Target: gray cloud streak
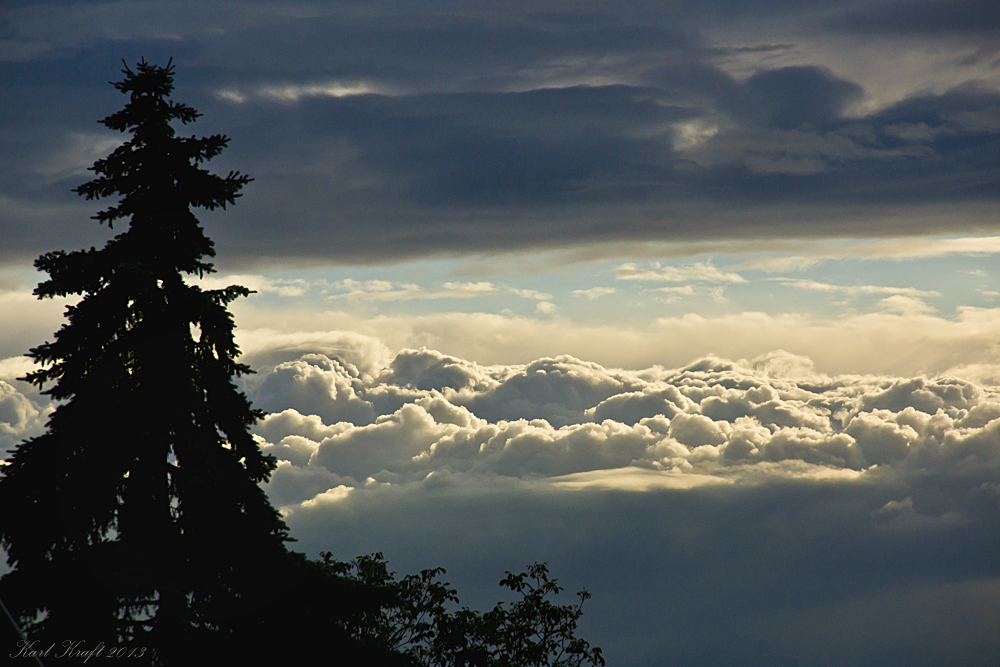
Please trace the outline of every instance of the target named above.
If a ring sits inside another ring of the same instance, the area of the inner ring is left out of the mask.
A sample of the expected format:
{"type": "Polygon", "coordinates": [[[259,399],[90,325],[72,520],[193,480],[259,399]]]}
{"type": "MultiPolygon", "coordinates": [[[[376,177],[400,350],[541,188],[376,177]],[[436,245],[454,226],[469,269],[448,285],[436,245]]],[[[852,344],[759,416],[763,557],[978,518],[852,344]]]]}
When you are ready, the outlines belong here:
{"type": "MultiPolygon", "coordinates": [[[[115,76],[119,57],[176,55],[180,97],[207,113],[196,131],[227,131],[234,140],[218,169],[238,168],[258,178],[234,213],[205,218],[231,266],[266,261],[382,262],[424,256],[577,246],[602,242],[942,234],[995,229],[996,217],[982,214],[996,203],[1000,96],[995,87],[954,77],[946,93],[913,93],[895,105],[861,116],[845,117],[848,107],[871,93],[819,62],[758,68],[746,79],[734,77],[723,66],[725,57],[749,49],[787,51],[796,45],[713,45],[698,29],[740,12],[725,2],[678,15],[654,6],[629,17],[594,2],[591,11],[559,5],[504,16],[484,11],[422,11],[419,20],[402,4],[373,15],[343,4],[305,5],[300,16],[270,5],[211,7],[210,20],[197,25],[161,6],[162,21],[138,3],[123,10],[145,17],[120,34],[106,34],[117,22],[96,30],[78,30],[71,41],[54,40],[58,25],[91,25],[118,5],[76,8],[62,16],[37,7],[6,11],[14,35],[8,46],[27,50],[5,65],[4,97],[23,101],[0,114],[0,144],[8,157],[0,174],[0,193],[21,203],[0,213],[0,227],[37,231],[4,248],[8,262],[45,251],[48,237],[99,237],[79,207],[46,217],[53,204],[72,200],[68,192],[82,177],[56,167],[80,152],[79,137],[94,133],[95,120],[113,111],[118,101],[104,81],[115,76]],[[268,89],[302,90],[284,101],[259,92],[268,89]],[[32,43],[60,45],[33,56],[32,43]]],[[[834,37],[857,22],[837,3],[796,3],[787,20],[809,28],[824,16],[834,37]]],[[[910,8],[886,4],[870,11],[902,18],[910,8]]]]}

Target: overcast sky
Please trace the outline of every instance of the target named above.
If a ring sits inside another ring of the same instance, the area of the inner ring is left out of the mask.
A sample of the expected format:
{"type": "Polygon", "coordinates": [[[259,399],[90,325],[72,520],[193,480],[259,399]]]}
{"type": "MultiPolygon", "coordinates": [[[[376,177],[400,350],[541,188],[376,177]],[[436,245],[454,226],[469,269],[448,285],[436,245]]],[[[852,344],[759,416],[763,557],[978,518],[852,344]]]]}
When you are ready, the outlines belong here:
{"type": "Polygon", "coordinates": [[[899,0],[398,2],[6,1],[0,16],[0,447],[40,433],[51,405],[16,377],[31,367],[22,354],[57,330],[65,302],[34,300],[32,259],[44,252],[103,244],[112,233],[88,218],[100,207],[71,193],[123,138],[95,122],[120,108],[121,60],[176,64],[176,98],[205,114],[182,133],[227,133],[231,146],[209,166],[253,175],[236,207],[200,216],[219,253],[206,287],[240,282],[258,293],[233,305],[245,359],[260,371],[244,385],[256,405],[273,413],[257,430],[263,446],[283,461],[267,489],[308,553],[330,548],[344,558],[379,549],[402,571],[442,565],[471,602],[495,602],[502,573],[544,559],[570,589],[590,588],[584,630],[614,665],[996,665],[1000,654],[1000,281],[1000,8],[992,1],[899,0]]]}

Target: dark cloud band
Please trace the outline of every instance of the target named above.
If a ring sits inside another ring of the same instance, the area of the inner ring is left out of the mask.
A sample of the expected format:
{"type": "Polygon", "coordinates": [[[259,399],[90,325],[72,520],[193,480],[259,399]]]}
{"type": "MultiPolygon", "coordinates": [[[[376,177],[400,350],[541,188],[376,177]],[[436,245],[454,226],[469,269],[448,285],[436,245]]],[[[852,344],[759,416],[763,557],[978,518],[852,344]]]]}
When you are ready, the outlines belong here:
{"type": "MultiPolygon", "coordinates": [[[[121,57],[176,55],[179,96],[207,114],[194,130],[228,132],[234,139],[218,170],[236,168],[257,178],[234,213],[207,218],[224,260],[234,265],[268,260],[373,263],[419,257],[630,241],[976,233],[995,229],[996,220],[981,211],[996,204],[1000,93],[987,86],[955,79],[951,92],[913,95],[878,111],[860,114],[857,104],[877,92],[834,74],[820,62],[786,66],[766,59],[791,52],[796,44],[710,44],[697,26],[717,25],[719,17],[647,12],[626,16],[595,4],[592,12],[561,7],[505,15],[447,10],[410,15],[404,6],[375,16],[344,5],[317,6],[315,15],[303,17],[263,5],[241,11],[214,8],[203,23],[161,17],[137,2],[138,24],[110,18],[98,27],[101,8],[75,6],[59,20],[80,26],[71,39],[41,30],[41,7],[8,10],[13,33],[3,86],[6,104],[0,117],[0,143],[7,158],[0,173],[0,194],[12,203],[0,213],[0,225],[20,242],[3,244],[6,261],[19,261],[49,249],[46,238],[99,238],[77,206],[58,211],[94,156],[86,151],[114,138],[99,134],[94,121],[113,110],[118,100],[104,81],[115,76],[121,57]],[[725,64],[735,53],[763,57],[746,77],[735,76],[725,64]]],[[[835,4],[815,3],[792,12],[793,22],[838,14],[835,4]]],[[[871,11],[919,18],[884,4],[871,11]]]]}

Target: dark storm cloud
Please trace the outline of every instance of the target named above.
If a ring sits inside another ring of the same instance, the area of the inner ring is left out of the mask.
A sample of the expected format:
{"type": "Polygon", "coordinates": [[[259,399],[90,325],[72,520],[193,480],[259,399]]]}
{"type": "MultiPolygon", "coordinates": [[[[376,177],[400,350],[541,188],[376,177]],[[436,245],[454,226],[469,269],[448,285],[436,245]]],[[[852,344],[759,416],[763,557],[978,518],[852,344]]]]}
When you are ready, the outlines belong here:
{"type": "MultiPolygon", "coordinates": [[[[992,228],[996,218],[973,213],[997,201],[1000,93],[956,79],[953,91],[910,98],[868,115],[844,117],[869,92],[818,62],[787,66],[759,64],[743,79],[724,69],[724,60],[742,52],[781,55],[797,45],[773,42],[710,43],[700,27],[730,25],[745,9],[723,2],[679,10],[641,4],[624,13],[595,2],[583,7],[558,3],[504,11],[442,5],[417,11],[405,3],[370,8],[334,2],[288,9],[280,5],[210,5],[197,17],[180,4],[41,4],[9,10],[1,87],[6,103],[0,115],[0,143],[6,158],[0,176],[0,224],[15,240],[2,248],[7,261],[25,261],[62,238],[66,244],[97,243],[102,235],[69,190],[86,179],[85,167],[113,138],[93,122],[116,109],[122,101],[105,82],[118,76],[120,58],[162,61],[172,54],[178,67],[178,97],[206,113],[190,131],[229,133],[231,148],[212,165],[218,170],[239,169],[256,177],[235,212],[204,217],[229,264],[281,260],[391,261],[420,256],[576,245],[603,240],[658,240],[963,232],[992,228]],[[892,228],[872,225],[873,215],[898,219],[892,228]]],[[[762,4],[763,13],[814,27],[823,16],[834,33],[856,25],[835,3],[762,4]]],[[[870,11],[897,15],[889,4],[870,11]]]]}
{"type": "Polygon", "coordinates": [[[517,570],[533,560],[546,560],[567,590],[588,589],[594,596],[584,607],[581,634],[604,648],[609,663],[624,667],[670,664],[727,667],[733,665],[800,665],[885,667],[959,665],[989,667],[1000,650],[995,631],[1000,585],[995,559],[1000,547],[990,526],[998,520],[995,491],[967,492],[962,504],[979,507],[974,522],[907,521],[918,514],[878,515],[881,508],[913,490],[905,485],[863,485],[787,482],[752,488],[667,490],[636,494],[587,491],[566,495],[497,480],[454,480],[446,477],[421,489],[374,489],[289,519],[301,548],[313,553],[333,548],[341,558],[382,550],[399,573],[443,565],[465,604],[486,608],[503,596],[495,586],[505,570],[517,570]]]}
{"type": "Polygon", "coordinates": [[[478,15],[461,13],[451,15],[431,11],[404,15],[346,16],[338,15],[286,20],[233,32],[206,46],[202,57],[253,82],[277,75],[289,78],[314,76],[361,78],[374,77],[405,90],[507,89],[513,83],[524,83],[539,75],[539,65],[569,74],[584,71],[585,62],[600,59],[622,59],[626,62],[603,64],[597,71],[616,71],[665,53],[682,54],[698,48],[697,41],[670,26],[627,21],[616,15],[581,12],[478,15]]]}
{"type": "Polygon", "coordinates": [[[825,21],[826,26],[849,31],[874,34],[884,33],[911,34],[963,34],[982,35],[1000,32],[1000,8],[990,0],[965,0],[961,2],[952,2],[948,0],[899,0],[891,2],[870,3],[863,9],[854,9],[834,15],[825,21]]]}
{"type": "Polygon", "coordinates": [[[827,71],[817,67],[788,67],[755,73],[747,81],[745,86],[749,100],[746,105],[749,117],[765,127],[774,127],[782,129],[795,129],[807,124],[824,125],[838,119],[848,104],[859,99],[863,93],[860,86],[837,78],[827,71]]]}
{"type": "MultiPolygon", "coordinates": [[[[263,251],[370,258],[571,244],[604,238],[650,240],[759,236],[947,232],[991,223],[954,217],[949,228],[904,227],[873,230],[865,218],[825,224],[820,219],[838,210],[869,206],[895,209],[941,203],[961,212],[963,202],[992,202],[996,198],[999,95],[971,88],[907,101],[864,119],[841,119],[842,107],[859,93],[857,87],[817,68],[789,68],[756,75],[744,83],[733,82],[709,105],[699,108],[675,104],[655,88],[630,86],[579,87],[518,93],[476,93],[397,97],[313,98],[287,110],[295,125],[311,127],[310,137],[270,135],[268,151],[250,155],[243,146],[232,153],[269,184],[271,191],[255,202],[250,196],[243,203],[243,218],[271,220],[281,235],[264,233],[263,251]],[[688,150],[677,150],[677,124],[721,115],[736,122],[688,150]],[[813,201],[812,219],[780,214],[780,206],[813,201]],[[778,207],[777,216],[745,226],[757,207],[778,207]],[[295,145],[297,162],[283,157],[288,145],[295,145]]],[[[249,240],[225,239],[250,253],[249,240]]]]}

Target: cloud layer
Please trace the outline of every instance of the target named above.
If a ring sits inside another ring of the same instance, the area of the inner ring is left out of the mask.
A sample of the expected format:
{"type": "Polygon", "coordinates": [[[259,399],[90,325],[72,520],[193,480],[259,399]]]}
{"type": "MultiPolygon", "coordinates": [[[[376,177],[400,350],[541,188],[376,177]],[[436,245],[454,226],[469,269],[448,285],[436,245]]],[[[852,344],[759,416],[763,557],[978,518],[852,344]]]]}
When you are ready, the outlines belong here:
{"type": "Polygon", "coordinates": [[[853,478],[885,465],[903,469],[955,465],[971,456],[992,461],[1000,421],[999,392],[949,377],[903,379],[874,376],[826,376],[813,373],[808,359],[780,352],[739,364],[710,356],[681,369],[612,370],[567,356],[541,359],[522,366],[482,366],[424,348],[399,352],[378,374],[367,374],[351,363],[316,353],[283,363],[246,381],[252,400],[271,413],[258,428],[270,447],[299,467],[317,466],[360,485],[383,474],[391,482],[418,481],[438,472],[509,476],[520,479],[558,478],[612,469],[635,468],[658,473],[711,475],[726,483],[787,466],[853,478]]]}
{"type": "MultiPolygon", "coordinates": [[[[423,347],[388,354],[363,336],[341,338],[338,352],[281,355],[243,383],[254,404],[271,413],[254,428],[262,448],[280,461],[266,489],[308,554],[331,548],[341,558],[382,550],[400,572],[442,565],[468,605],[487,606],[496,600],[495,579],[534,560],[548,560],[563,586],[591,589],[582,632],[619,665],[677,664],[938,665],[951,661],[987,667],[1000,652],[995,623],[1000,617],[1000,538],[1000,389],[946,376],[827,375],[816,372],[810,359],[780,351],[737,362],[709,355],[678,368],[614,369],[568,356],[541,358],[526,364],[483,365],[423,347]]],[[[20,382],[0,383],[0,436],[5,446],[39,431],[48,408],[20,382]]]]}
{"type": "Polygon", "coordinates": [[[669,653],[678,664],[789,664],[935,665],[952,658],[970,665],[988,665],[1000,647],[989,620],[1000,616],[994,592],[1000,589],[1000,544],[994,531],[1000,514],[1000,392],[952,377],[825,376],[814,372],[810,360],[778,351],[746,363],[708,357],[676,369],[614,370],[566,356],[512,366],[483,366],[424,348],[403,350],[384,365],[364,370],[344,360],[313,353],[266,369],[246,384],[256,404],[272,412],[256,429],[263,448],[281,460],[267,490],[306,549],[385,550],[401,569],[444,564],[473,600],[487,604],[495,593],[482,580],[483,569],[501,572],[537,558],[552,561],[570,584],[597,592],[587,630],[623,665],[655,664],[669,653]],[[937,605],[960,610],[961,624],[937,605]]]}
{"type": "Polygon", "coordinates": [[[1000,80],[996,78],[995,24],[983,3],[968,3],[967,14],[937,2],[881,2],[860,13],[852,2],[766,4],[702,3],[685,9],[654,2],[627,14],[611,4],[506,6],[504,12],[438,3],[416,9],[401,2],[366,11],[351,3],[269,4],[207,3],[201,20],[193,21],[182,2],[86,5],[34,4],[2,10],[8,33],[2,44],[5,97],[22,101],[0,115],[0,141],[7,159],[0,174],[0,194],[7,202],[0,223],[20,240],[3,246],[7,261],[39,254],[53,236],[87,242],[98,233],[84,228],[90,209],[74,201],[68,190],[85,178],[85,166],[119,139],[96,131],[93,123],[120,104],[105,81],[115,76],[121,59],[176,57],[180,97],[206,113],[201,131],[226,131],[234,140],[218,169],[238,168],[256,177],[235,215],[211,216],[214,235],[233,266],[275,259],[287,262],[324,260],[373,263],[419,257],[584,246],[609,240],[643,242],[970,233],[996,229],[997,142],[1000,135],[1000,80]]]}

